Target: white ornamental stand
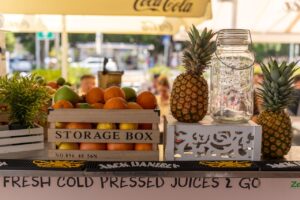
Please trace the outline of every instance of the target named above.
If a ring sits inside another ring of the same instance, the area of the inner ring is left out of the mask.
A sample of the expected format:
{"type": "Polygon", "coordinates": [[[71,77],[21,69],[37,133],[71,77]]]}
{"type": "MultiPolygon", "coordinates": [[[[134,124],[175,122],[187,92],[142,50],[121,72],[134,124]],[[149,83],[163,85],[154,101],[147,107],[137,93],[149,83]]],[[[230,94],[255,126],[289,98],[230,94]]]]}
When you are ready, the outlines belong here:
{"type": "Polygon", "coordinates": [[[261,157],[261,140],[262,130],[260,126],[251,121],[245,124],[216,124],[210,117],[206,117],[201,123],[182,123],[178,122],[169,116],[166,120],[167,121],[165,141],[165,159],[168,161],[180,161],[203,160],[245,160],[258,161],[261,157]]]}

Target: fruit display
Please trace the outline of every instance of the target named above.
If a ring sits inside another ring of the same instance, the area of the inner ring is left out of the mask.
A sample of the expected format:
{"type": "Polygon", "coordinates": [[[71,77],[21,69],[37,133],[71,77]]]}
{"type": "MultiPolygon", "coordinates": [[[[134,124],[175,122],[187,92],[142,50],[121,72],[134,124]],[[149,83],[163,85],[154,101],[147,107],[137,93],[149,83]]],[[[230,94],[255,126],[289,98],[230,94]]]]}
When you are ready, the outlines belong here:
{"type": "MultiPolygon", "coordinates": [[[[96,123],[97,120],[91,118],[90,122],[86,121],[90,114],[93,115],[91,111],[99,112],[99,117],[101,117],[101,110],[106,111],[112,110],[117,111],[116,115],[120,112],[120,116],[126,114],[127,116],[126,109],[130,112],[132,116],[136,116],[135,112],[143,111],[144,110],[153,114],[157,117],[159,123],[159,115],[158,115],[152,111],[157,108],[157,104],[155,96],[149,92],[142,92],[138,94],[131,88],[128,87],[124,88],[113,86],[104,90],[97,87],[90,90],[83,98],[78,95],[69,87],[64,85],[59,88],[54,95],[52,108],[55,110],[59,110],[63,113],[69,110],[69,113],[75,113],[75,111],[86,113],[79,116],[85,121],[83,122],[73,122],[70,120],[66,120],[70,114],[62,115],[62,120],[55,122],[55,130],[60,135],[63,130],[72,131],[67,134],[74,133],[72,137],[76,137],[71,142],[64,141],[54,141],[56,145],[56,150],[76,150],[84,152],[111,151],[115,152],[119,151],[156,152],[156,149],[153,149],[154,143],[143,143],[144,139],[148,140],[150,136],[145,136],[153,133],[153,121],[149,120],[149,124],[145,123],[133,123],[136,119],[127,120],[126,116],[123,121],[109,122],[109,121],[113,121],[111,115],[107,115],[108,121],[102,120],[96,123]],[[81,140],[76,140],[79,136],[75,134],[83,134],[89,134],[89,137],[105,140],[102,142],[92,142],[97,140],[90,139],[85,142],[81,140]],[[123,140],[112,142],[105,142],[108,138],[119,137],[112,134],[122,134],[123,140]],[[125,140],[141,141],[141,143],[129,142],[125,140]],[[80,130],[84,131],[81,133],[80,130]]],[[[159,135],[157,135],[156,140],[159,141],[159,135]]]]}
{"type": "Polygon", "coordinates": [[[271,60],[267,65],[261,64],[261,66],[265,79],[260,90],[259,96],[263,99],[263,105],[264,111],[258,116],[257,123],[261,125],[263,130],[262,139],[262,153],[264,157],[275,158],[281,158],[288,153],[291,147],[292,139],[292,133],[291,120],[288,114],[283,110],[293,101],[293,85],[293,74],[296,69],[296,64],[298,63],[293,62],[289,64],[285,62],[279,63],[275,60],[271,60]]]}
{"type": "Polygon", "coordinates": [[[36,78],[38,82],[42,85],[45,85],[55,90],[56,90],[65,85],[67,86],[71,86],[72,85],[68,82],[66,82],[66,81],[63,77],[59,77],[56,81],[50,81],[46,83],[44,78],[40,76],[36,76],[38,77],[36,78]]]}
{"type": "Polygon", "coordinates": [[[214,42],[210,41],[214,35],[214,34],[211,30],[209,31],[205,28],[201,35],[194,25],[188,34],[190,39],[188,46],[183,55],[183,61],[186,71],[177,77],[174,82],[171,94],[170,110],[174,118],[181,122],[193,123],[202,120],[207,113],[208,107],[208,86],[207,82],[203,76],[203,72],[210,62],[211,58],[215,48],[214,42]]]}

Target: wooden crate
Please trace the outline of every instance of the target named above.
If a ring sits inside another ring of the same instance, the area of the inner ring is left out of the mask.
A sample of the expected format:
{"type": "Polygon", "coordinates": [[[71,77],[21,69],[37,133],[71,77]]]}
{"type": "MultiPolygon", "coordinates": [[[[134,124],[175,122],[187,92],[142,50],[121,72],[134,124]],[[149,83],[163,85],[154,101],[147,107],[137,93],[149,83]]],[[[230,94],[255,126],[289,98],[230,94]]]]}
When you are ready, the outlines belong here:
{"type": "Polygon", "coordinates": [[[177,161],[204,160],[251,160],[253,161],[260,160],[261,156],[261,138],[262,130],[260,126],[251,121],[245,124],[220,124],[214,123],[210,117],[206,117],[201,123],[180,123],[169,116],[165,121],[167,123],[166,127],[165,150],[165,159],[169,161],[179,160],[177,161]]]}
{"type": "Polygon", "coordinates": [[[50,126],[48,130],[48,141],[51,143],[49,153],[49,157],[53,159],[68,160],[110,161],[136,160],[139,161],[154,161],[159,159],[158,145],[160,141],[160,133],[158,127],[160,119],[158,111],[152,110],[114,110],[92,109],[57,109],[49,112],[48,119],[50,126]],[[60,150],[56,149],[55,142],[85,143],[83,142],[102,143],[152,143],[152,151],[110,151],[104,150],[94,151],[72,150],[60,150]],[[75,122],[98,123],[147,123],[152,124],[152,130],[108,130],[86,129],[59,129],[55,128],[55,122],[75,122]]]}
{"type": "MultiPolygon", "coordinates": [[[[42,127],[38,126],[37,127],[37,128],[26,129],[14,130],[8,130],[8,125],[1,125],[0,128],[0,152],[1,154],[5,153],[22,152],[27,151],[40,150],[44,149],[44,131],[42,127]]],[[[9,122],[9,115],[6,113],[0,113],[0,122],[4,122],[7,123],[9,122]]]]}
{"type": "Polygon", "coordinates": [[[0,131],[7,130],[8,130],[8,127],[9,117],[8,113],[4,112],[0,112],[0,124],[1,122],[0,127],[0,131]],[[3,123],[5,124],[2,124],[3,123]]]}

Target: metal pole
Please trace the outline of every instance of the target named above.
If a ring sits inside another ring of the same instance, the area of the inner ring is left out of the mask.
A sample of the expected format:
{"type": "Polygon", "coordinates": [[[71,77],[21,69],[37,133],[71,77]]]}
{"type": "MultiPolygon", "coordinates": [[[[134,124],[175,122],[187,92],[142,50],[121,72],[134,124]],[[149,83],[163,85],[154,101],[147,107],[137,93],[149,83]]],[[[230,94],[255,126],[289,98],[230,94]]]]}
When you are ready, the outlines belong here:
{"type": "Polygon", "coordinates": [[[41,66],[40,50],[40,40],[38,38],[37,32],[35,35],[35,55],[36,63],[36,67],[38,70],[41,66]]]}
{"type": "Polygon", "coordinates": [[[46,59],[48,59],[49,55],[49,39],[47,38],[45,38],[44,43],[45,41],[44,50],[44,60],[45,58],[44,64],[44,68],[47,68],[49,66],[45,65],[50,63],[46,63],[46,59]]]}
{"type": "Polygon", "coordinates": [[[6,50],[5,37],[5,32],[1,31],[0,34],[0,49],[1,47],[0,56],[0,76],[3,76],[7,74],[6,61],[6,52],[5,48],[6,50]]]}
{"type": "MultiPolygon", "coordinates": [[[[54,43],[56,55],[57,62],[59,59],[60,45],[60,34],[59,33],[55,33],[55,39],[54,43]]],[[[58,61],[55,66],[55,68],[58,68],[59,66],[58,61]]]]}
{"type": "Polygon", "coordinates": [[[101,55],[102,51],[103,35],[103,34],[98,32],[97,31],[95,41],[96,49],[96,53],[98,56],[101,55]]]}
{"type": "Polygon", "coordinates": [[[67,79],[68,61],[68,34],[66,30],[66,17],[64,14],[62,17],[62,36],[61,34],[62,40],[62,70],[62,77],[66,79],[67,79]]]}
{"type": "Polygon", "coordinates": [[[293,61],[294,57],[295,53],[294,55],[294,44],[292,43],[290,43],[289,48],[289,62],[293,61]]]}
{"type": "Polygon", "coordinates": [[[238,0],[232,0],[232,28],[237,28],[237,14],[238,0]]]}

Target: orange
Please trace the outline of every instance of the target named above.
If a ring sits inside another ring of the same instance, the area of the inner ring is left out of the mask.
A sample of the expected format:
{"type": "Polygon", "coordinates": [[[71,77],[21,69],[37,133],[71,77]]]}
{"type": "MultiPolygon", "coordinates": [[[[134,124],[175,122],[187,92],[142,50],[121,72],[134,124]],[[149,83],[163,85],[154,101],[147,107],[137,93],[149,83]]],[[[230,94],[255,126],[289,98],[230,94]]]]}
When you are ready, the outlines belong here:
{"type": "Polygon", "coordinates": [[[128,109],[143,109],[140,105],[134,102],[129,102],[128,105],[128,109]]]}
{"type": "Polygon", "coordinates": [[[105,143],[81,143],[80,146],[80,150],[106,150],[107,147],[105,143]]]}
{"type": "Polygon", "coordinates": [[[92,125],[89,123],[81,123],[75,122],[71,122],[66,125],[66,129],[92,129],[92,125]]]}
{"type": "Polygon", "coordinates": [[[122,98],[120,97],[117,97],[110,99],[105,103],[104,108],[105,109],[128,109],[128,105],[126,101],[122,98]]]}
{"type": "Polygon", "coordinates": [[[74,107],[72,103],[68,101],[64,100],[59,100],[52,106],[54,110],[55,109],[65,109],[72,108],[74,107]]]}
{"type": "Polygon", "coordinates": [[[157,107],[157,103],[156,98],[151,92],[146,91],[141,93],[137,96],[137,103],[143,107],[145,109],[155,109],[157,107]]]}
{"type": "Polygon", "coordinates": [[[98,103],[104,103],[104,93],[102,89],[97,87],[90,89],[89,91],[86,95],[85,99],[87,103],[91,104],[98,103]]]}
{"type": "Polygon", "coordinates": [[[103,109],[104,105],[105,104],[99,103],[95,103],[90,105],[92,107],[90,108],[97,109],[103,109]]]}
{"type": "Polygon", "coordinates": [[[134,148],[134,144],[126,143],[108,143],[107,146],[107,150],[116,151],[129,150],[133,150],[134,148]]]}
{"type": "Polygon", "coordinates": [[[149,124],[145,123],[142,123],[144,124],[139,124],[139,129],[144,130],[152,130],[152,124],[147,123],[149,124]]]}
{"type": "Polygon", "coordinates": [[[135,145],[135,150],[138,151],[152,151],[152,144],[144,143],[138,143],[136,144],[135,145]]]}
{"type": "Polygon", "coordinates": [[[125,95],[124,91],[120,88],[116,86],[111,86],[113,87],[110,87],[106,89],[105,88],[104,95],[104,99],[106,103],[109,99],[116,97],[120,97],[124,99],[125,99],[125,95]]]}
{"type": "Polygon", "coordinates": [[[59,86],[56,82],[50,81],[52,82],[48,82],[47,85],[48,86],[56,90],[60,87],[59,86]]]}

